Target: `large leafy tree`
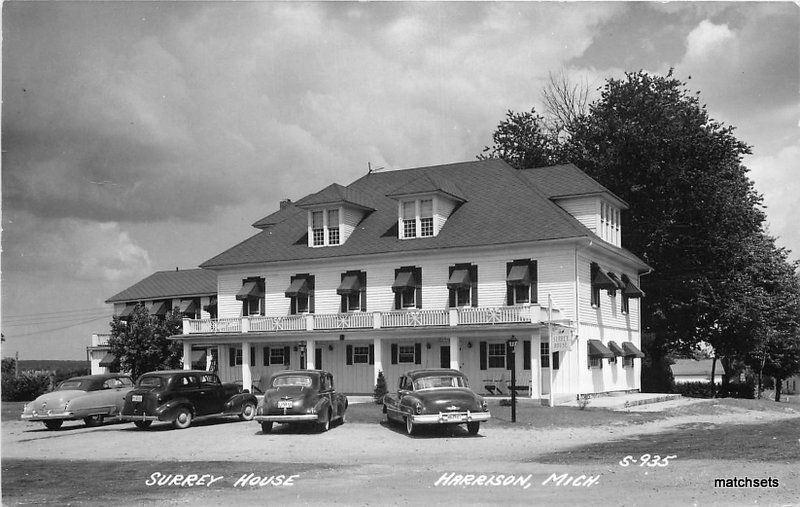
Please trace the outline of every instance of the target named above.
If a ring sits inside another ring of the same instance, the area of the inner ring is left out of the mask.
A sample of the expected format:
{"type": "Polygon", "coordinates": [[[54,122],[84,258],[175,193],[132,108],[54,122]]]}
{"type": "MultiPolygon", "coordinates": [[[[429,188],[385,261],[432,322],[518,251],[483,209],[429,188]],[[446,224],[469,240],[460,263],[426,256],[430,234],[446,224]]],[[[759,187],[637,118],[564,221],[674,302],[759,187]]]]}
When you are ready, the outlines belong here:
{"type": "Polygon", "coordinates": [[[182,330],[182,321],[180,313],[175,309],[163,317],[151,316],[143,305],[138,304],[127,320],[122,320],[116,315],[111,323],[111,334],[109,341],[111,353],[115,355],[122,370],[130,372],[134,379],[142,374],[150,371],[177,368],[181,365],[183,349],[181,343],[173,340],[168,340],[169,336],[180,334],[182,330]]]}
{"type": "Polygon", "coordinates": [[[751,149],[735,137],[733,128],[713,120],[696,95],[670,73],[664,76],[641,72],[627,73],[623,79],[609,79],[586,114],[572,114],[567,136],[559,137],[544,129],[543,133],[527,126],[548,124],[533,112],[518,114],[509,112],[494,136],[495,145],[489,151],[519,168],[558,162],[573,162],[631,205],[630,210],[622,215],[623,246],[642,257],[655,271],[641,280],[647,296],[643,313],[643,330],[654,334],[648,351],[655,356],[676,352],[688,352],[701,341],[710,343],[718,354],[731,358],[744,355],[752,346],[753,333],[761,329],[764,292],[757,289],[751,270],[764,238],[762,200],[749,179],[741,158],[751,149]],[[529,142],[519,138],[530,129],[536,133],[529,142]]]}

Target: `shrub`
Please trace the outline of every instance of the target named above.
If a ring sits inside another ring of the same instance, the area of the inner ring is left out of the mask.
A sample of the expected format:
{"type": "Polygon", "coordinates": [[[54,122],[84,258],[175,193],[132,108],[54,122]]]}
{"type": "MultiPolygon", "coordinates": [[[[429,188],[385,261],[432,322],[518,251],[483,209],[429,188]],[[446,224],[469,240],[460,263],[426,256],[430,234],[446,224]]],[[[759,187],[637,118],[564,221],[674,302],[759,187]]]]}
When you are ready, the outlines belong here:
{"type": "Polygon", "coordinates": [[[45,373],[21,372],[18,378],[14,378],[13,375],[4,375],[2,381],[2,401],[30,401],[43,394],[49,390],[50,384],[50,379],[49,374],[45,373]]]}
{"type": "Polygon", "coordinates": [[[376,385],[373,394],[373,399],[375,404],[381,404],[385,395],[386,395],[388,391],[385,377],[382,371],[379,371],[378,376],[376,381],[376,385]]]}
{"type": "Polygon", "coordinates": [[[584,410],[589,404],[590,400],[590,395],[588,394],[579,394],[575,397],[577,397],[577,405],[580,410],[584,410]]]}
{"type": "MultiPolygon", "coordinates": [[[[714,394],[712,384],[703,382],[690,382],[688,383],[675,384],[672,392],[688,397],[697,398],[712,398],[714,394]]],[[[725,386],[717,385],[717,398],[723,398],[727,397],[734,398],[740,398],[753,399],[755,388],[751,381],[743,383],[730,383],[725,386]]]]}

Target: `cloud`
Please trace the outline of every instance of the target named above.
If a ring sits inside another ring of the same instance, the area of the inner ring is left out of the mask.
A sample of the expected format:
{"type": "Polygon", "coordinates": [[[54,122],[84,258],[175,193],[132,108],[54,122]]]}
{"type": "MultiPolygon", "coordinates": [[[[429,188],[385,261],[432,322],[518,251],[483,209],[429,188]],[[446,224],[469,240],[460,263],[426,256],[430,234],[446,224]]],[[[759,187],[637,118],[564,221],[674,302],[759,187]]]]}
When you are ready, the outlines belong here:
{"type": "Polygon", "coordinates": [[[708,20],[703,20],[695,29],[690,32],[687,38],[687,48],[685,58],[685,62],[688,66],[694,62],[705,63],[706,59],[711,58],[719,57],[721,53],[731,51],[731,44],[735,43],[735,34],[724,24],[720,25],[716,25],[708,20]]]}
{"type": "Polygon", "coordinates": [[[96,282],[105,287],[110,282],[133,281],[149,274],[152,270],[151,260],[147,250],[134,242],[129,235],[117,222],[97,222],[71,218],[57,219],[42,219],[26,212],[4,213],[3,270],[21,272],[48,277],[50,273],[59,273],[62,277],[68,274],[76,280],[96,282]]]}

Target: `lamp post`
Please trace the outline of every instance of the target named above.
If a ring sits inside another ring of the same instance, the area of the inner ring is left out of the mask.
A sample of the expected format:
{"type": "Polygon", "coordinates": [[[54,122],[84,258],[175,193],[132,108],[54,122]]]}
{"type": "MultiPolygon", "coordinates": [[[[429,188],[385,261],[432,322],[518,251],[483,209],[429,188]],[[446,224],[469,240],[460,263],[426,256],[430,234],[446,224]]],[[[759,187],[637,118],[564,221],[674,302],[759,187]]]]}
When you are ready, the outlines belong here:
{"type": "Polygon", "coordinates": [[[511,383],[510,389],[511,393],[511,422],[516,422],[516,384],[515,367],[516,363],[515,356],[515,350],[517,343],[516,336],[512,335],[510,340],[506,341],[510,351],[510,355],[511,383]]]}

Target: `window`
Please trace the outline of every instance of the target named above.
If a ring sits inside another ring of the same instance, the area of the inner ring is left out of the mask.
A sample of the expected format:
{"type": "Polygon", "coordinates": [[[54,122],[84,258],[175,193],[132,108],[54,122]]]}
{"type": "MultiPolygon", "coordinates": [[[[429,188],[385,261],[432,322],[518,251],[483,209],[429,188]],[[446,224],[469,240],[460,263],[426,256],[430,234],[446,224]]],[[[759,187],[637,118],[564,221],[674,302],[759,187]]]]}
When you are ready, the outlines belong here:
{"type": "Polygon", "coordinates": [[[324,239],[325,235],[323,213],[322,211],[313,211],[312,214],[312,222],[313,246],[320,246],[324,245],[324,239]]]}
{"type": "Polygon", "coordinates": [[[416,305],[415,299],[416,289],[414,288],[406,288],[399,292],[400,302],[400,308],[406,309],[407,308],[414,308],[416,305]]]}
{"type": "Polygon", "coordinates": [[[415,363],[415,345],[410,345],[406,346],[401,344],[398,348],[398,363],[415,363]]]}
{"type": "Polygon", "coordinates": [[[309,312],[309,297],[306,293],[306,295],[298,295],[293,298],[292,305],[292,314],[300,314],[309,312]]]}
{"type": "Polygon", "coordinates": [[[625,356],[627,357],[623,357],[623,367],[631,367],[631,369],[634,365],[634,356],[625,356]]]}
{"type": "Polygon", "coordinates": [[[345,311],[348,312],[361,311],[361,292],[360,292],[351,293],[344,296],[345,300],[345,311]]]}
{"type": "Polygon", "coordinates": [[[602,368],[602,357],[590,356],[589,359],[589,367],[592,368],[602,368]]]}
{"type": "Polygon", "coordinates": [[[513,304],[519,304],[526,303],[530,302],[530,285],[515,285],[513,293],[514,297],[513,300],[513,304]]]}
{"type": "Polygon", "coordinates": [[[460,288],[456,289],[456,306],[470,306],[471,302],[471,288],[467,287],[468,288],[460,288]]]}
{"type": "Polygon", "coordinates": [[[488,344],[488,368],[506,368],[506,347],[504,343],[497,343],[495,344],[488,344]]]}
{"type": "Polygon", "coordinates": [[[412,238],[416,237],[416,201],[406,201],[402,203],[402,212],[403,234],[403,238],[412,238]]]}
{"type": "Polygon", "coordinates": [[[617,362],[617,357],[615,354],[614,356],[608,359],[609,364],[616,364],[617,362]]]}
{"type": "Polygon", "coordinates": [[[230,348],[231,356],[230,366],[237,366],[242,365],[243,360],[242,359],[242,348],[230,348]]]}
{"type": "Polygon", "coordinates": [[[295,315],[306,313],[314,313],[314,281],[315,277],[306,273],[294,275],[290,279],[290,284],[285,292],[285,296],[290,298],[290,314],[295,315]]]}
{"type": "Polygon", "coordinates": [[[397,310],[413,308],[421,308],[422,286],[422,269],[414,266],[405,266],[395,270],[395,277],[391,288],[394,293],[394,309],[397,310]]]}
{"type": "MultiPolygon", "coordinates": [[[[353,346],[353,364],[365,364],[369,363],[369,346],[353,346]]],[[[412,348],[412,356],[413,354],[413,346],[412,348]]]]}
{"type": "Polygon", "coordinates": [[[367,305],[366,297],[367,281],[366,272],[362,271],[348,271],[341,274],[341,283],[335,292],[341,296],[340,309],[340,313],[344,313],[360,311],[367,311],[367,305]]]}
{"type": "Polygon", "coordinates": [[[236,295],[236,299],[242,301],[242,316],[261,315],[265,315],[265,282],[263,278],[257,277],[251,277],[243,280],[241,289],[236,295]]]}
{"type": "Polygon", "coordinates": [[[285,349],[282,347],[271,347],[269,350],[269,365],[285,365],[285,349]]]}
{"type": "Polygon", "coordinates": [[[550,368],[549,343],[547,342],[541,342],[540,347],[540,360],[542,368],[550,368]]]}
{"type": "Polygon", "coordinates": [[[623,293],[621,299],[621,313],[624,314],[628,314],[629,312],[629,297],[623,293]]]}
{"type": "Polygon", "coordinates": [[[219,379],[216,375],[211,375],[207,374],[205,375],[201,375],[200,380],[202,384],[211,386],[215,385],[219,385],[221,383],[219,379]]]}
{"type": "Polygon", "coordinates": [[[339,245],[339,209],[332,209],[327,211],[328,215],[328,245],[339,245]]]}
{"type": "Polygon", "coordinates": [[[553,352],[552,355],[553,360],[552,363],[552,369],[555,370],[559,370],[560,362],[560,353],[558,352],[553,352]]]}
{"type": "Polygon", "coordinates": [[[450,274],[447,284],[449,292],[449,307],[478,306],[478,266],[469,264],[458,264],[449,268],[450,274]]]}
{"type": "Polygon", "coordinates": [[[420,237],[430,237],[434,235],[433,218],[433,199],[425,199],[420,201],[420,237]]]}
{"type": "Polygon", "coordinates": [[[538,302],[538,264],[536,260],[528,259],[519,259],[507,263],[506,268],[506,278],[507,290],[506,305],[515,305],[538,302]]]}

